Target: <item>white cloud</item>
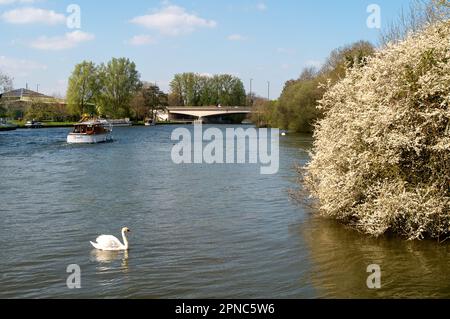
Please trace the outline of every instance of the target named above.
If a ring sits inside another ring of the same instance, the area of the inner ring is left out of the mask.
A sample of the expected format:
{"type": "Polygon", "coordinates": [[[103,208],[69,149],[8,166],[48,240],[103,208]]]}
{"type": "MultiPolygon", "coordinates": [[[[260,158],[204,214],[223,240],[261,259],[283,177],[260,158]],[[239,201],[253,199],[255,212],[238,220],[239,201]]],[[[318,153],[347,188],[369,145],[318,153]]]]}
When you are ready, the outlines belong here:
{"type": "Polygon", "coordinates": [[[79,44],[85,42],[94,40],[95,38],[94,34],[86,33],[78,30],[73,32],[67,33],[63,36],[53,37],[49,37],[43,36],[31,42],[31,47],[42,50],[61,50],[70,49],[75,47],[79,44]]]}
{"type": "Polygon", "coordinates": [[[29,3],[27,4],[33,3],[36,1],[34,0],[0,0],[0,5],[14,4],[17,3],[29,3]]]}
{"type": "Polygon", "coordinates": [[[290,65],[285,63],[286,64],[282,64],[281,67],[281,69],[286,70],[290,69],[290,65]]]}
{"type": "Polygon", "coordinates": [[[266,11],[268,8],[266,4],[262,2],[261,2],[257,4],[256,7],[258,11],[266,11]]]}
{"type": "Polygon", "coordinates": [[[242,41],[246,40],[246,37],[243,36],[239,34],[233,34],[229,36],[226,38],[230,41],[242,41]]]}
{"type": "Polygon", "coordinates": [[[28,76],[31,72],[36,71],[43,71],[47,70],[48,66],[34,61],[23,59],[12,58],[4,56],[0,56],[0,69],[13,77],[24,77],[28,76]]]}
{"type": "Polygon", "coordinates": [[[128,42],[128,44],[135,46],[142,46],[150,44],[154,44],[156,42],[154,38],[148,35],[135,35],[137,36],[133,36],[128,42]]]}
{"type": "Polygon", "coordinates": [[[213,20],[207,20],[200,17],[193,13],[188,13],[185,8],[173,5],[167,5],[151,14],[136,17],[131,20],[132,23],[151,29],[157,30],[162,34],[172,36],[176,36],[193,32],[198,28],[214,28],[218,24],[213,20]]]}
{"type": "Polygon", "coordinates": [[[36,8],[30,7],[25,8],[13,9],[2,14],[2,20],[8,23],[15,24],[29,24],[40,23],[42,24],[53,25],[65,23],[66,19],[65,15],[54,12],[56,11],[36,8]]]}

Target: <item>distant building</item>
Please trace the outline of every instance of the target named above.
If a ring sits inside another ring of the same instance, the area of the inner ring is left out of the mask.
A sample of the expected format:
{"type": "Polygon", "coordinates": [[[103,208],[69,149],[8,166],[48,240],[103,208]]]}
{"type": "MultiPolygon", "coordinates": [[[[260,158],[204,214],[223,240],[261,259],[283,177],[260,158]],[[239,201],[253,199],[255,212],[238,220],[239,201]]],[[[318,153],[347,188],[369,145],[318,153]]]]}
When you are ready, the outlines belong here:
{"type": "Polygon", "coordinates": [[[6,101],[10,103],[26,103],[24,104],[36,102],[50,104],[61,104],[65,105],[66,103],[64,99],[57,98],[50,96],[45,95],[34,91],[21,88],[23,89],[18,89],[0,94],[0,99],[3,103],[6,101]]]}
{"type": "Polygon", "coordinates": [[[47,104],[59,107],[60,108],[65,108],[66,104],[66,100],[46,95],[27,89],[21,88],[0,94],[0,105],[9,110],[13,110],[17,117],[23,117],[29,106],[35,103],[40,104],[47,104]]]}

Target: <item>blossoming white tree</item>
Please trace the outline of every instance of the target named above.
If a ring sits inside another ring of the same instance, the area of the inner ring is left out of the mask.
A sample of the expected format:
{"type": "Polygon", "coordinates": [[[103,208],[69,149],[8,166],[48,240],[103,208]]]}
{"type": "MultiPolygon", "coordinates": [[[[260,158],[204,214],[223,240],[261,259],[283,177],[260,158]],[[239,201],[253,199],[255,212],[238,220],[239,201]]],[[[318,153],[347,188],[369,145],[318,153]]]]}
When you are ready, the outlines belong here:
{"type": "Polygon", "coordinates": [[[450,231],[450,23],[443,21],[427,27],[396,44],[391,44],[368,59],[364,64],[349,70],[346,77],[328,90],[320,104],[326,115],[317,125],[312,159],[305,169],[305,185],[317,201],[322,214],[333,217],[355,226],[362,231],[375,236],[390,232],[397,233],[410,239],[435,238],[443,241],[450,231]]]}
{"type": "Polygon", "coordinates": [[[12,83],[12,79],[7,75],[2,73],[1,69],[0,72],[0,94],[6,92],[4,91],[12,90],[13,85],[12,83]]]}

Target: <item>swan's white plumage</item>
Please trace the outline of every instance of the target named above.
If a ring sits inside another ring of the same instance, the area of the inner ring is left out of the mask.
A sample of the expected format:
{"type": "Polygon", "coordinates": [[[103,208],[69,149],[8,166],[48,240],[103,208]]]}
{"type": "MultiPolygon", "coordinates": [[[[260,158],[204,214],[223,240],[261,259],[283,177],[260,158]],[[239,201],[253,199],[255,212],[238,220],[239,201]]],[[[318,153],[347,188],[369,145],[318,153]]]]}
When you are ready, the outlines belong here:
{"type": "Polygon", "coordinates": [[[122,231],[122,235],[124,242],[124,244],[121,243],[119,239],[114,236],[108,235],[103,235],[99,236],[96,240],[96,243],[92,242],[91,243],[93,247],[99,250],[107,251],[111,251],[128,250],[128,241],[126,237],[125,233],[129,232],[129,228],[123,228],[122,231]]]}
{"type": "Polygon", "coordinates": [[[99,247],[115,249],[121,248],[123,246],[119,239],[114,236],[108,235],[101,235],[103,236],[99,236],[96,240],[96,245],[99,247]]]}

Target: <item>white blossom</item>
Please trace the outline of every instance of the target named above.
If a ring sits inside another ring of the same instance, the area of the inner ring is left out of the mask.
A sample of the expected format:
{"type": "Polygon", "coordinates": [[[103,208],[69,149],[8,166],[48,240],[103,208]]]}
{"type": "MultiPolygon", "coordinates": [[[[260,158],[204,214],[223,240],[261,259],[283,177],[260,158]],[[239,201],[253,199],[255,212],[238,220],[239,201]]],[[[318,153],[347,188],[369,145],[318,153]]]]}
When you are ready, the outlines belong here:
{"type": "Polygon", "coordinates": [[[327,115],[317,124],[312,159],[305,169],[305,183],[312,195],[317,200],[321,213],[353,225],[362,231],[375,236],[390,232],[396,233],[411,239],[421,239],[426,237],[444,239],[450,232],[450,41],[450,22],[440,22],[430,26],[399,43],[389,45],[368,59],[366,65],[349,70],[347,76],[327,91],[320,103],[320,107],[327,115]]]}

